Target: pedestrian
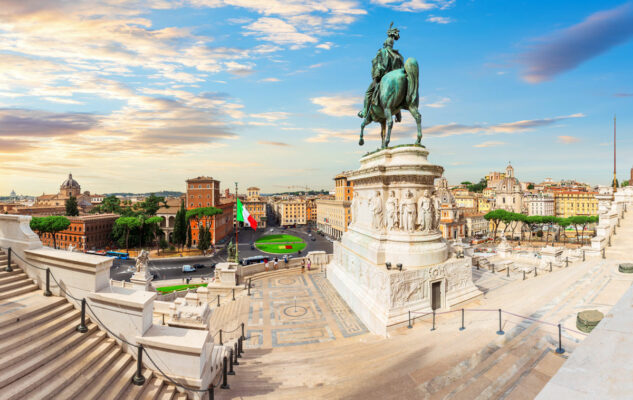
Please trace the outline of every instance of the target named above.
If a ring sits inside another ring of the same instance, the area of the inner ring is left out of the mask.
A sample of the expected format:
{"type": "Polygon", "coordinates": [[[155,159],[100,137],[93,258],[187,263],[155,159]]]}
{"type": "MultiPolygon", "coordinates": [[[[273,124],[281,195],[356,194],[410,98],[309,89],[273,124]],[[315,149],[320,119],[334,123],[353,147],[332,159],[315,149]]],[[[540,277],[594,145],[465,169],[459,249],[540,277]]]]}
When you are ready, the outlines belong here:
{"type": "Polygon", "coordinates": [[[302,259],[301,264],[301,272],[304,273],[305,271],[305,259],[302,259]]]}
{"type": "Polygon", "coordinates": [[[264,261],[265,271],[268,271],[269,270],[269,266],[268,261],[266,258],[264,261]]]}
{"type": "Polygon", "coordinates": [[[311,269],[311,261],[308,257],[307,266],[308,271],[312,270],[311,269]]]}
{"type": "Polygon", "coordinates": [[[274,259],[274,270],[277,270],[278,264],[278,259],[276,256],[274,259]]]}
{"type": "Polygon", "coordinates": [[[286,269],[290,268],[288,266],[288,259],[287,255],[284,255],[284,261],[286,269]]]}

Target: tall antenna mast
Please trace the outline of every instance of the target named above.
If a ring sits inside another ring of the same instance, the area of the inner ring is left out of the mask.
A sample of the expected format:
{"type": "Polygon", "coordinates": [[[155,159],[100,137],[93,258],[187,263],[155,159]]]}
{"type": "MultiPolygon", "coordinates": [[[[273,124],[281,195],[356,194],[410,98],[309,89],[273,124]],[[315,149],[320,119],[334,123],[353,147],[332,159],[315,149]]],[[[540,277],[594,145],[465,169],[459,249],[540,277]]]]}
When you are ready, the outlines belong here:
{"type": "Polygon", "coordinates": [[[614,113],[614,155],[613,184],[614,192],[617,191],[617,187],[616,168],[616,116],[614,113]]]}

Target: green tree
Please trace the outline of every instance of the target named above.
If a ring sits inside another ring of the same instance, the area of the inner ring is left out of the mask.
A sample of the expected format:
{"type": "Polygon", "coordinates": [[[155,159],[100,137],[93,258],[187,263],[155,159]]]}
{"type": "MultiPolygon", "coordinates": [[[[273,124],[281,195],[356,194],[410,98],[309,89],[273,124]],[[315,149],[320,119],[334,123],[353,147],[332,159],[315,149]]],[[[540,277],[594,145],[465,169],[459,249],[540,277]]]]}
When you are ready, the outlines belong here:
{"type": "Polygon", "coordinates": [[[119,198],[113,195],[105,197],[98,209],[98,212],[103,213],[108,213],[121,214],[122,210],[121,207],[121,203],[119,198]]]}
{"type": "Polygon", "coordinates": [[[528,183],[527,189],[530,190],[534,189],[534,186],[531,182],[529,185],[528,183]]]}
{"type": "Polygon", "coordinates": [[[65,210],[66,216],[78,216],[79,214],[77,199],[75,196],[71,195],[65,202],[65,210]]]}
{"type": "Polygon", "coordinates": [[[622,182],[620,187],[624,187],[629,186],[629,182],[631,181],[628,180],[626,180],[622,182]]]}
{"type": "Polygon", "coordinates": [[[137,217],[120,217],[115,221],[115,225],[116,225],[125,229],[125,239],[126,251],[129,251],[129,239],[130,231],[137,229],[142,225],[142,221],[137,217]]]}
{"type": "Polygon", "coordinates": [[[164,251],[169,247],[169,245],[168,241],[161,237],[160,241],[159,242],[159,248],[164,251]]]}
{"type": "Polygon", "coordinates": [[[64,216],[49,216],[45,217],[33,217],[30,223],[31,230],[37,231],[40,238],[43,233],[48,233],[52,235],[54,248],[56,249],[56,235],[57,233],[67,229],[70,225],[70,220],[64,216]]]}
{"type": "MultiPolygon", "coordinates": [[[[532,232],[535,230],[533,229],[540,226],[542,222],[542,220],[541,216],[535,215],[533,216],[528,216],[525,218],[525,222],[527,225],[529,229],[530,236],[529,237],[530,243],[532,240],[532,232]]],[[[542,235],[542,230],[541,233],[542,235]]]]}
{"type": "Polygon", "coordinates": [[[566,243],[566,239],[567,237],[566,233],[566,229],[570,224],[571,226],[571,222],[569,218],[556,218],[556,224],[559,226],[560,230],[560,234],[563,235],[563,243],[566,243]]]}
{"type": "MultiPolygon", "coordinates": [[[[213,207],[200,207],[202,208],[197,208],[186,211],[186,221],[190,231],[191,227],[191,220],[195,220],[199,231],[198,237],[198,241],[200,241],[200,232],[203,224],[210,218],[216,215],[222,214],[223,211],[221,209],[213,207]]],[[[188,237],[187,245],[190,249],[191,245],[191,242],[188,237]]]]}
{"type": "Polygon", "coordinates": [[[175,217],[174,228],[172,236],[172,242],[176,244],[180,249],[186,244],[187,236],[187,229],[186,212],[184,204],[184,200],[181,200],[181,204],[180,208],[177,212],[175,217]]]}
{"type": "Polygon", "coordinates": [[[187,224],[187,228],[186,235],[187,233],[186,240],[186,247],[190,249],[192,245],[192,239],[191,224],[189,223],[187,224]]]}
{"type": "Polygon", "coordinates": [[[496,233],[499,225],[502,220],[502,219],[506,218],[507,211],[501,209],[497,209],[497,210],[490,211],[490,212],[483,216],[487,221],[491,221],[493,224],[493,242],[495,241],[496,237],[496,233]]]}
{"type": "Polygon", "coordinates": [[[211,235],[209,229],[205,226],[203,225],[199,230],[199,238],[197,246],[197,248],[203,252],[203,255],[206,255],[206,251],[209,249],[210,245],[210,239],[211,235]]]}
{"type": "Polygon", "coordinates": [[[477,193],[483,192],[483,191],[487,186],[487,182],[485,178],[481,178],[478,184],[469,184],[467,189],[471,192],[479,192],[477,193]]]}
{"type": "Polygon", "coordinates": [[[149,226],[150,227],[150,231],[156,244],[157,248],[158,253],[159,245],[158,235],[162,232],[160,228],[160,224],[163,220],[163,217],[153,216],[144,220],[144,224],[149,226]]]}
{"type": "Polygon", "coordinates": [[[545,245],[547,246],[549,242],[549,237],[552,230],[553,226],[556,222],[556,217],[552,216],[543,216],[542,219],[542,224],[544,225],[548,225],[548,229],[546,237],[546,241],[545,245]]]}
{"type": "Polygon", "coordinates": [[[574,227],[576,234],[576,241],[579,242],[580,238],[578,230],[578,226],[580,225],[584,226],[587,222],[588,216],[572,216],[568,218],[568,219],[570,223],[574,227]]]}
{"type": "Polygon", "coordinates": [[[161,207],[169,208],[163,196],[156,196],[152,193],[142,202],[136,204],[134,209],[142,211],[145,214],[149,216],[154,216],[161,207]]]}

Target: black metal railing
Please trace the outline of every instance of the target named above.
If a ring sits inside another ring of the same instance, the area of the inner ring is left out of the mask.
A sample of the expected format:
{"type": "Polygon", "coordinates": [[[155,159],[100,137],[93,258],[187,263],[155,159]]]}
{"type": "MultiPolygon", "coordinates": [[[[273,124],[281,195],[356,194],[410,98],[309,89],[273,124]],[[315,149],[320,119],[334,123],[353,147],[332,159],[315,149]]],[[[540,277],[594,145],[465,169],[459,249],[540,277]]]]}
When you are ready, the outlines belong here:
{"type": "MultiPolygon", "coordinates": [[[[131,343],[111,330],[107,325],[100,320],[86,298],[78,298],[72,295],[55,277],[49,267],[45,268],[35,265],[24,259],[17,253],[13,251],[10,247],[6,248],[0,247],[3,250],[7,250],[9,262],[11,259],[11,254],[15,255],[20,261],[29,266],[38,270],[46,272],[44,296],[51,296],[50,283],[51,278],[56,283],[61,293],[65,294],[69,298],[77,302],[81,305],[81,322],[75,329],[77,332],[84,333],[88,332],[85,321],[86,309],[89,309],[97,324],[115,338],[128,345],[137,349],[137,368],[131,381],[136,385],[144,385],[145,379],[142,373],[142,359],[144,354],[158,372],[168,381],[175,386],[187,391],[208,394],[208,398],[213,400],[215,384],[213,380],[208,389],[200,389],[184,385],[176,381],[163,371],[155,361],[151,357],[146,348],[141,344],[131,343]]],[[[238,356],[237,352],[243,352],[244,328],[244,322],[228,334],[242,327],[242,336],[240,336],[233,347],[228,349],[231,354],[236,348],[235,361],[238,356]]],[[[223,382],[222,388],[229,388],[227,381],[227,356],[223,357],[224,362],[222,378],[223,382]]],[[[10,272],[13,270],[6,270],[10,272]]]]}

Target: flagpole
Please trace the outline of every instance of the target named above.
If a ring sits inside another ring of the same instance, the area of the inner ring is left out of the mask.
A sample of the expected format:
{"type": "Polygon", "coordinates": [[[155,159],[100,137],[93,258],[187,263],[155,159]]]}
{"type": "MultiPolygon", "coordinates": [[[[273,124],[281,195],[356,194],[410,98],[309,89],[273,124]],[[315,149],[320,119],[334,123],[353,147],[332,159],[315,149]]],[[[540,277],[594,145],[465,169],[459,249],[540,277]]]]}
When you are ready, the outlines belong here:
{"type": "Polygon", "coordinates": [[[617,190],[617,186],[616,169],[616,116],[614,113],[614,171],[613,184],[614,192],[618,191],[617,190]]]}
{"type": "Polygon", "coordinates": [[[235,212],[236,210],[235,217],[235,262],[237,263],[239,262],[239,258],[238,253],[239,255],[238,246],[238,223],[237,219],[238,209],[237,211],[238,203],[238,184],[239,183],[235,182],[235,195],[236,199],[235,204],[235,212]]]}

